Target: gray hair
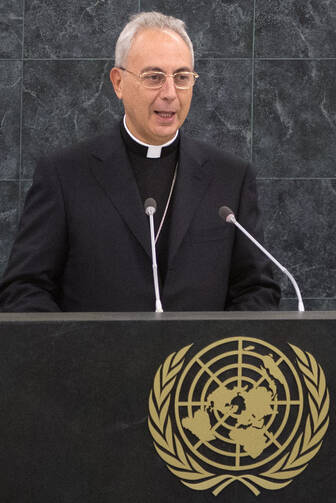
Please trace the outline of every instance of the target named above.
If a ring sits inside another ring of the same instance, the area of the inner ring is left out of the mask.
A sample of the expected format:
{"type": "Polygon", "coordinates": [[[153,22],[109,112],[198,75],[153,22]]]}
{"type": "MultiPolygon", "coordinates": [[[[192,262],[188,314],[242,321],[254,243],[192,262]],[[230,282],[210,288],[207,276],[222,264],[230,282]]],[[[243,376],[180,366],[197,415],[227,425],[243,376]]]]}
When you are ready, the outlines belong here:
{"type": "Polygon", "coordinates": [[[181,20],[171,16],[167,16],[158,12],[153,11],[151,12],[144,12],[131,16],[129,21],[120,34],[115,47],[115,66],[119,67],[125,64],[128,54],[135,36],[139,31],[147,29],[155,28],[163,30],[167,29],[176,32],[185,42],[190,49],[192,60],[192,66],[194,66],[194,52],[192,43],[186,31],[185,23],[181,20]]]}

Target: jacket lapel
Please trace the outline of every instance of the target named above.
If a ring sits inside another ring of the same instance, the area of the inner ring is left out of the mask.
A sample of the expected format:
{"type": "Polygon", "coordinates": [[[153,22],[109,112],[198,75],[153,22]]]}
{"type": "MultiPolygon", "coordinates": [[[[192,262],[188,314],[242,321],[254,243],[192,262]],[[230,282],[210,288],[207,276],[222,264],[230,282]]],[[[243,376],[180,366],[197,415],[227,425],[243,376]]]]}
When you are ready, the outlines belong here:
{"type": "MultiPolygon", "coordinates": [[[[111,201],[130,230],[151,258],[151,248],[148,222],[124,144],[121,137],[118,124],[109,137],[104,137],[91,153],[98,161],[91,169],[93,175],[111,201]]],[[[171,264],[187,232],[195,212],[212,178],[211,172],[207,167],[207,160],[198,156],[199,152],[195,151],[194,143],[189,141],[187,137],[181,134],[180,152],[177,179],[173,201],[168,258],[168,264],[171,264]]]]}
{"type": "Polygon", "coordinates": [[[198,152],[195,152],[194,143],[190,144],[188,138],[181,136],[180,152],[178,170],[172,213],[170,236],[170,242],[168,258],[168,264],[171,264],[187,232],[195,212],[212,178],[211,172],[207,167],[207,160],[197,157],[198,152]]]}
{"type": "Polygon", "coordinates": [[[121,217],[149,256],[151,256],[149,225],[132,170],[118,126],[110,137],[104,139],[100,144],[96,146],[92,154],[99,162],[94,165],[91,169],[93,175],[96,179],[119,213],[121,217]]]}

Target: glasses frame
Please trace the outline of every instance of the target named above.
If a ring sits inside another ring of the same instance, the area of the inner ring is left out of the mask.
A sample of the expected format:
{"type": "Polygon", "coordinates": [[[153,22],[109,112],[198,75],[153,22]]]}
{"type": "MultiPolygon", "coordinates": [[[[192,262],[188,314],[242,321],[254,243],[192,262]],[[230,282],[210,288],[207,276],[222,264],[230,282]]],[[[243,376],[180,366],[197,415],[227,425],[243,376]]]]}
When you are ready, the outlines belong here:
{"type": "Polygon", "coordinates": [[[142,72],[137,74],[125,68],[120,66],[119,69],[127,72],[138,78],[142,84],[146,89],[159,89],[163,87],[166,82],[167,77],[172,77],[176,88],[182,90],[186,90],[191,89],[194,85],[196,81],[199,76],[196,72],[186,71],[180,71],[170,74],[160,71],[155,71],[157,70],[142,72]],[[145,75],[153,73],[162,75],[166,78],[161,84],[154,87],[150,86],[146,86],[144,81],[142,77],[145,75]],[[193,75],[194,79],[192,85],[187,87],[183,86],[183,87],[176,85],[174,78],[175,76],[182,73],[185,74],[193,75]]]}

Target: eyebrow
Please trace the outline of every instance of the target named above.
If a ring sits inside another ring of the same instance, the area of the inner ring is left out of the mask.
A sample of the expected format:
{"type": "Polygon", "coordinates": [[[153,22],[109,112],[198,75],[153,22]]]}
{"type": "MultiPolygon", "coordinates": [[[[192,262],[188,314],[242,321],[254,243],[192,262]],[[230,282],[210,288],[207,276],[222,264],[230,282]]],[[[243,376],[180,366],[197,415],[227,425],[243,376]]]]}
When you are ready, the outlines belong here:
{"type": "MultiPolygon", "coordinates": [[[[141,73],[151,71],[159,71],[163,73],[166,73],[163,69],[159,67],[149,66],[144,68],[141,71],[141,73]]],[[[189,67],[185,66],[183,67],[181,67],[176,70],[175,71],[174,73],[185,71],[192,71],[189,67]]]]}

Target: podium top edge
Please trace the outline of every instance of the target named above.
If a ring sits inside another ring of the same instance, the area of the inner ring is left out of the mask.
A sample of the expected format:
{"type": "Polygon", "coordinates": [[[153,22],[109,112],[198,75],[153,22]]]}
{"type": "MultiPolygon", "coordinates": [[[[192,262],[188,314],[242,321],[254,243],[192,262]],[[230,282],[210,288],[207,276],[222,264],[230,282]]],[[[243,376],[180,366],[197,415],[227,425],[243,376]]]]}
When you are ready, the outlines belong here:
{"type": "Polygon", "coordinates": [[[7,322],[86,322],[140,321],[141,322],[166,321],[191,321],[196,320],[200,321],[215,320],[293,320],[331,320],[336,319],[336,311],[311,311],[307,312],[285,311],[253,311],[207,312],[200,311],[196,312],[166,312],[162,313],[146,312],[105,312],[67,313],[0,313],[0,323],[7,322]]]}

